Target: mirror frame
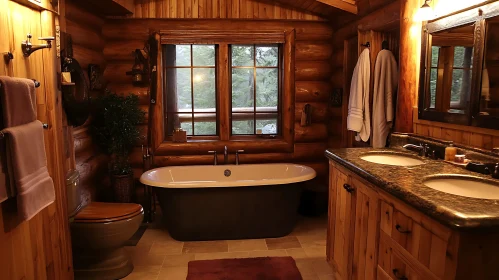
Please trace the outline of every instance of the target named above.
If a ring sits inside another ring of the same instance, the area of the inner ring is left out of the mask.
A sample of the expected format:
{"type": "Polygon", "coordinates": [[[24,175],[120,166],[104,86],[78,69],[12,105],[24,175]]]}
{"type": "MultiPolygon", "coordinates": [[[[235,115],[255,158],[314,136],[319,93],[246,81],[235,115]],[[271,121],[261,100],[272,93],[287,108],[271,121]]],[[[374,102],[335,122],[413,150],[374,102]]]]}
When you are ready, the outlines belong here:
{"type": "Polygon", "coordinates": [[[465,11],[452,14],[447,16],[423,23],[422,30],[421,51],[420,74],[418,102],[418,117],[425,120],[490,128],[495,129],[499,129],[499,116],[495,117],[491,116],[480,116],[479,112],[482,74],[486,34],[486,19],[499,15],[499,2],[493,2],[483,6],[465,11]],[[472,71],[472,78],[469,105],[463,114],[458,113],[440,112],[425,107],[425,101],[429,95],[426,91],[429,85],[430,73],[427,69],[431,62],[431,47],[432,33],[443,31],[469,24],[475,24],[474,35],[472,71]]]}

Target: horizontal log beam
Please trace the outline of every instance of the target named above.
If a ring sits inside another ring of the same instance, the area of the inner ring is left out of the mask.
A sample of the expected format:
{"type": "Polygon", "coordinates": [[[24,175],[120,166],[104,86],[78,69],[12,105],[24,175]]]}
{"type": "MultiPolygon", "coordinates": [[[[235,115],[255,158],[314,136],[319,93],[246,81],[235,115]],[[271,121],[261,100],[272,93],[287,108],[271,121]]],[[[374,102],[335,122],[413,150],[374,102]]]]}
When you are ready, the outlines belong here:
{"type": "Polygon", "coordinates": [[[295,122],[295,143],[308,142],[326,142],[328,137],[328,132],[327,125],[325,124],[314,123],[308,126],[301,126],[299,122],[295,122]]]}
{"type": "Polygon", "coordinates": [[[104,55],[108,61],[128,61],[133,64],[134,60],[132,53],[135,49],[143,49],[145,44],[146,40],[121,40],[117,41],[111,41],[107,42],[105,46],[103,51],[104,55]]]}
{"type": "Polygon", "coordinates": [[[149,88],[147,87],[136,87],[131,84],[125,84],[127,83],[122,84],[116,83],[109,83],[107,86],[108,89],[113,92],[119,95],[124,96],[131,94],[136,94],[139,98],[139,104],[144,105],[148,105],[150,104],[149,95],[149,88]]]}
{"type": "Polygon", "coordinates": [[[70,20],[66,20],[67,27],[67,33],[71,35],[73,46],[81,46],[98,51],[102,51],[105,44],[103,36],[100,32],[87,27],[85,24],[74,22],[70,20]]]}
{"type": "Polygon", "coordinates": [[[73,45],[73,49],[74,57],[79,63],[82,69],[88,69],[88,65],[90,64],[94,64],[98,65],[103,69],[105,65],[105,60],[104,56],[102,52],[90,49],[80,45],[73,45]]]}
{"type": "Polygon", "coordinates": [[[296,123],[301,121],[302,112],[306,104],[310,104],[311,108],[311,119],[312,123],[322,123],[327,121],[328,119],[328,104],[324,102],[307,102],[309,103],[303,102],[299,102],[295,103],[295,119],[296,123]]]}
{"type": "Polygon", "coordinates": [[[131,71],[133,65],[133,61],[132,63],[111,63],[107,64],[103,74],[104,79],[112,83],[132,85],[132,76],[130,75],[126,75],[126,71],[127,72],[131,71]]]}
{"type": "Polygon", "coordinates": [[[295,98],[296,102],[321,102],[325,101],[329,99],[329,95],[332,90],[331,85],[328,81],[296,81],[295,84],[295,98]]]}
{"type": "Polygon", "coordinates": [[[319,60],[329,60],[333,52],[331,43],[303,42],[297,42],[295,48],[295,59],[298,60],[316,61],[319,60]]]}
{"type": "Polygon", "coordinates": [[[326,81],[330,79],[331,75],[331,65],[329,61],[296,61],[295,66],[296,71],[295,72],[295,81],[326,81]]]}
{"type": "Polygon", "coordinates": [[[352,2],[340,0],[316,0],[316,1],[339,9],[353,14],[357,14],[358,12],[358,10],[357,5],[352,3],[352,2]]]}

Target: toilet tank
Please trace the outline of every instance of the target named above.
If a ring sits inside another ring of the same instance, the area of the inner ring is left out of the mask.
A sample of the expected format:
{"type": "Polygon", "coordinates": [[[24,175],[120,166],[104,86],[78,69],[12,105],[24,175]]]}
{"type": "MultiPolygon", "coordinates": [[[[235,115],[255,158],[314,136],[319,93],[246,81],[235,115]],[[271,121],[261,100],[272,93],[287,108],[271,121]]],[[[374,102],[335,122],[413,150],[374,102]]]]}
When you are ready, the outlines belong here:
{"type": "Polygon", "coordinates": [[[71,170],[66,177],[67,199],[67,204],[68,214],[70,218],[76,215],[80,208],[82,204],[81,190],[80,181],[80,173],[76,170],[71,170]]]}

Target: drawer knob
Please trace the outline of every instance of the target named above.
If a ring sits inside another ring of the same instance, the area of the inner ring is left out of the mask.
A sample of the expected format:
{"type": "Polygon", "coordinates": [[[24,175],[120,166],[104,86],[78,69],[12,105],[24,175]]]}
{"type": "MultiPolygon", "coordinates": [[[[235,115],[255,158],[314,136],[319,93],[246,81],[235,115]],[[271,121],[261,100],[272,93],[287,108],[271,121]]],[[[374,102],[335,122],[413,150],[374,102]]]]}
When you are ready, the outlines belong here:
{"type": "Polygon", "coordinates": [[[346,191],[350,193],[352,193],[354,190],[354,188],[348,184],[344,184],[343,186],[346,191]]]}
{"type": "Polygon", "coordinates": [[[396,230],[403,234],[408,234],[412,232],[409,230],[403,230],[401,226],[397,224],[395,228],[396,228],[396,230]]]}
{"type": "Polygon", "coordinates": [[[397,269],[393,269],[393,274],[397,279],[402,280],[407,280],[409,279],[405,276],[399,276],[398,273],[399,275],[399,270],[397,269]]]}

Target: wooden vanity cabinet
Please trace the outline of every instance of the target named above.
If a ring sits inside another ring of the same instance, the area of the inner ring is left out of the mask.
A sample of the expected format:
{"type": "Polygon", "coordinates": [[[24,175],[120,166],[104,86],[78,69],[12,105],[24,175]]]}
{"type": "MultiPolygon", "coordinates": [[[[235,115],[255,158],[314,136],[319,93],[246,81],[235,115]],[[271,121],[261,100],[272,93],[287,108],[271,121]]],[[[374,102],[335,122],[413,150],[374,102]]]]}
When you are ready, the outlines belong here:
{"type": "Polygon", "coordinates": [[[377,279],[410,280],[455,279],[457,260],[457,236],[449,229],[360,178],[344,168],[330,161],[330,184],[329,219],[327,249],[327,259],[335,271],[335,279],[345,280],[356,279],[372,280],[377,279]]]}
{"type": "Polygon", "coordinates": [[[379,229],[379,197],[375,190],[356,178],[352,177],[346,170],[336,167],[332,162],[330,165],[330,184],[329,217],[327,253],[328,262],[334,267],[336,279],[376,279],[377,251],[377,244],[379,229]]]}

